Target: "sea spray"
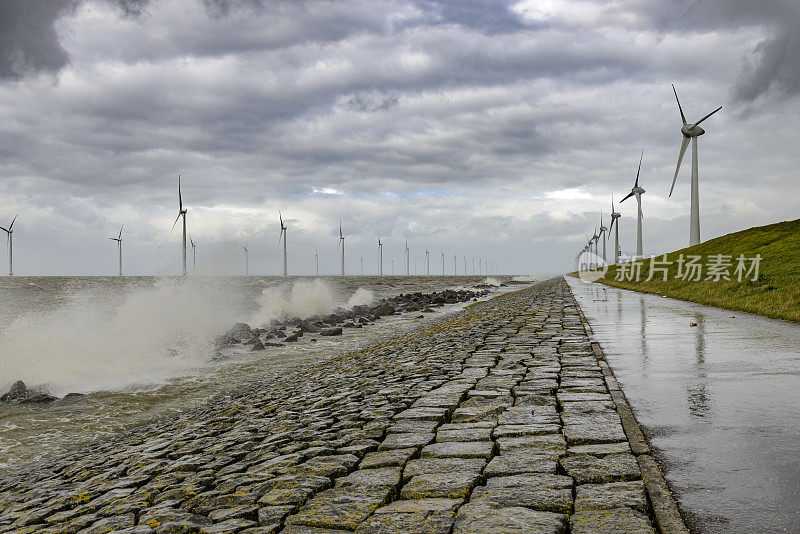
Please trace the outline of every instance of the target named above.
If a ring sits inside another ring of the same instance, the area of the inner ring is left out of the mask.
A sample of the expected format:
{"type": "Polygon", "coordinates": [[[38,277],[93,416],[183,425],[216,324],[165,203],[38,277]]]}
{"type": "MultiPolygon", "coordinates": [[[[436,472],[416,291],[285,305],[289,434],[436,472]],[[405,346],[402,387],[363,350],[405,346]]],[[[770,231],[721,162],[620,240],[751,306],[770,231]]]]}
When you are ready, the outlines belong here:
{"type": "Polygon", "coordinates": [[[497,278],[491,277],[487,277],[486,279],[481,282],[481,284],[489,286],[493,286],[497,287],[501,285],[501,282],[496,279],[497,278]]]}
{"type": "Polygon", "coordinates": [[[12,320],[0,335],[0,368],[3,372],[0,387],[20,379],[30,385],[42,385],[54,394],[115,389],[135,384],[160,382],[184,374],[192,368],[209,361],[213,340],[234,322],[235,314],[222,288],[209,280],[175,279],[158,279],[153,287],[130,287],[121,298],[112,298],[101,292],[86,290],[67,295],[63,304],[46,311],[24,313],[12,320]]]}
{"type": "Polygon", "coordinates": [[[269,324],[272,319],[292,318],[296,317],[305,318],[315,315],[323,315],[331,312],[333,305],[333,299],[329,287],[320,279],[316,279],[312,282],[306,281],[296,281],[289,290],[288,283],[278,287],[268,287],[263,290],[261,295],[258,299],[259,308],[249,321],[250,326],[264,326],[269,324]]]}
{"type": "Polygon", "coordinates": [[[358,287],[354,294],[348,299],[347,306],[349,308],[356,306],[370,304],[376,300],[375,295],[373,291],[362,287],[358,287]]]}

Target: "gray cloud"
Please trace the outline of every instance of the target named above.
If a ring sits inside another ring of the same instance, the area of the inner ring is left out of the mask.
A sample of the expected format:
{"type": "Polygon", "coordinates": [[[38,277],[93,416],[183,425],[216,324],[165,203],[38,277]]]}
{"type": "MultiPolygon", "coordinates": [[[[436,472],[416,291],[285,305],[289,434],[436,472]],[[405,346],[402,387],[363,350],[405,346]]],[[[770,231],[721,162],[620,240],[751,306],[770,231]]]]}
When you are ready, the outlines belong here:
{"type": "Polygon", "coordinates": [[[43,72],[57,72],[69,62],[67,54],[61,45],[53,26],[55,21],[76,3],[71,0],[57,0],[41,2],[33,2],[26,0],[4,0],[0,5],[0,79],[19,79],[27,75],[43,72]]]}

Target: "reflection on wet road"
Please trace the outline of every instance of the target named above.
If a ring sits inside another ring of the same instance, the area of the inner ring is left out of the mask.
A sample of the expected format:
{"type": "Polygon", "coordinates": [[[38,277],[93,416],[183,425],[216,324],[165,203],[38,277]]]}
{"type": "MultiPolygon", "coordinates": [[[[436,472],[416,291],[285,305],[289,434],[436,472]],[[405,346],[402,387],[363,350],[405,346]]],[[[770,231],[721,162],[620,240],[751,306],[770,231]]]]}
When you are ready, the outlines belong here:
{"type": "Polygon", "coordinates": [[[693,532],[800,532],[800,325],[586,283],[568,277],[568,281],[610,364],[648,438],[693,532]]]}

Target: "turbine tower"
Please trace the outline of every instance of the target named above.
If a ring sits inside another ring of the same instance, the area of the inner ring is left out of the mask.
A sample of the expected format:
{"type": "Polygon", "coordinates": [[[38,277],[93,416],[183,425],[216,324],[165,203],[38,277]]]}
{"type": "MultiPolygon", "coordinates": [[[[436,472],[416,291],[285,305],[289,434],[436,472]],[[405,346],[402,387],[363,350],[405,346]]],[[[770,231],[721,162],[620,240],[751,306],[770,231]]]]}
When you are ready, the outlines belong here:
{"type": "Polygon", "coordinates": [[[692,166],[691,189],[690,226],[690,246],[700,244],[699,203],[698,157],[697,138],[706,132],[698,125],[715,113],[722,109],[722,105],[693,124],[688,124],[680,104],[677,93],[673,84],[672,86],[679,109],[683,124],[681,130],[683,137],[680,149],[678,161],[669,196],[671,197],[682,161],[690,139],[692,143],[692,166]]]}
{"type": "Polygon", "coordinates": [[[594,253],[596,259],[599,256],[598,251],[599,253],[598,246],[600,237],[597,232],[597,226],[595,226],[592,237],[590,240],[590,244],[592,241],[594,244],[594,253]]]}
{"type": "Polygon", "coordinates": [[[245,243],[244,247],[243,245],[243,250],[245,254],[245,276],[249,276],[249,261],[247,243],[245,243]]]}
{"type": "Polygon", "coordinates": [[[457,255],[454,255],[454,276],[457,275],[457,255]]]}
{"type": "Polygon", "coordinates": [[[284,223],[281,213],[279,211],[280,229],[279,240],[283,237],[283,276],[287,276],[288,271],[287,270],[287,228],[284,223]]]}
{"type": "Polygon", "coordinates": [[[315,249],[315,258],[316,272],[316,276],[319,276],[319,258],[317,249],[315,249]]]}
{"type": "Polygon", "coordinates": [[[340,237],[339,238],[339,242],[341,249],[341,276],[345,276],[345,237],[343,236],[341,222],[340,220],[339,233],[340,237]]]}
{"type": "Polygon", "coordinates": [[[196,246],[191,237],[189,237],[190,242],[192,250],[193,264],[193,275],[197,274],[196,273],[196,246]]]}
{"type": "Polygon", "coordinates": [[[360,255],[361,271],[361,276],[365,275],[364,274],[363,257],[363,250],[360,255]]]}
{"type": "Polygon", "coordinates": [[[186,219],[187,209],[184,209],[182,204],[181,187],[181,178],[179,173],[178,187],[179,199],[179,211],[170,233],[171,234],[175,226],[180,218],[183,217],[182,226],[182,276],[187,276],[186,257],[186,242],[187,238],[186,227],[186,219]]]}
{"type": "Polygon", "coordinates": [[[122,240],[121,235],[124,224],[120,229],[118,237],[111,237],[110,239],[117,242],[118,246],[119,266],[118,272],[118,276],[121,277],[122,275],[122,240]]]}
{"type": "Polygon", "coordinates": [[[623,202],[632,196],[636,197],[638,206],[637,219],[637,244],[636,255],[639,259],[643,256],[642,237],[642,222],[641,195],[645,193],[645,190],[639,186],[638,181],[640,173],[643,154],[643,150],[642,152],[634,186],[629,194],[620,201],[623,202]]]}
{"type": "Polygon", "coordinates": [[[426,252],[425,250],[426,256],[426,275],[430,276],[430,252],[426,243],[426,252]]]}
{"type": "Polygon", "coordinates": [[[617,264],[619,260],[619,224],[616,220],[622,215],[615,211],[613,199],[613,194],[612,196],[612,206],[611,215],[612,221],[610,225],[609,230],[613,228],[616,221],[614,254],[613,264],[617,264]]]}
{"type": "Polygon", "coordinates": [[[9,276],[13,276],[13,225],[18,215],[15,215],[10,224],[8,228],[0,227],[4,231],[7,233],[7,241],[9,256],[9,276]]]}
{"type": "Polygon", "coordinates": [[[442,250],[441,257],[442,255],[442,274],[444,277],[445,273],[445,254],[442,250]]]}
{"type": "Polygon", "coordinates": [[[381,240],[379,236],[378,239],[378,244],[379,266],[379,275],[383,277],[383,261],[382,257],[383,249],[383,245],[381,240]]]}
{"type": "Polygon", "coordinates": [[[467,274],[467,259],[466,255],[463,256],[464,264],[464,276],[468,275],[467,274]]]}
{"type": "Polygon", "coordinates": [[[599,235],[602,240],[603,246],[603,252],[602,259],[604,263],[607,263],[606,249],[607,233],[608,229],[604,226],[602,213],[601,211],[600,224],[600,230],[599,235]]]}
{"type": "Polygon", "coordinates": [[[410,250],[408,247],[407,237],[405,243],[406,265],[406,276],[410,276],[410,250]]]}

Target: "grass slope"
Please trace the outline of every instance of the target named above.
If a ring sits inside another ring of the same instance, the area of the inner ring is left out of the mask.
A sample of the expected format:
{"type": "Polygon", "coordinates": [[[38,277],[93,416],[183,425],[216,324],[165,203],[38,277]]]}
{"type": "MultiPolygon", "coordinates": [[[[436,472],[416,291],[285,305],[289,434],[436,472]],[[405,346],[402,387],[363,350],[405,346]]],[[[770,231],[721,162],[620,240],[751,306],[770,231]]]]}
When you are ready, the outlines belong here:
{"type": "Polygon", "coordinates": [[[662,280],[662,276],[658,271],[652,280],[646,281],[650,271],[650,259],[643,260],[641,281],[616,281],[618,266],[612,266],[603,278],[597,281],[611,286],[657,294],[733,310],[744,311],[779,319],[800,322],[800,219],[750,229],[724,236],[668,254],[666,260],[675,262],[680,255],[702,255],[703,273],[701,281],[691,281],[675,278],[678,271],[677,263],[669,266],[667,282],[662,280]],[[706,280],[708,256],[717,254],[732,255],[731,280],[706,280]],[[738,282],[734,273],[737,263],[736,258],[741,254],[748,258],[761,254],[761,258],[758,280],[738,282]]]}

